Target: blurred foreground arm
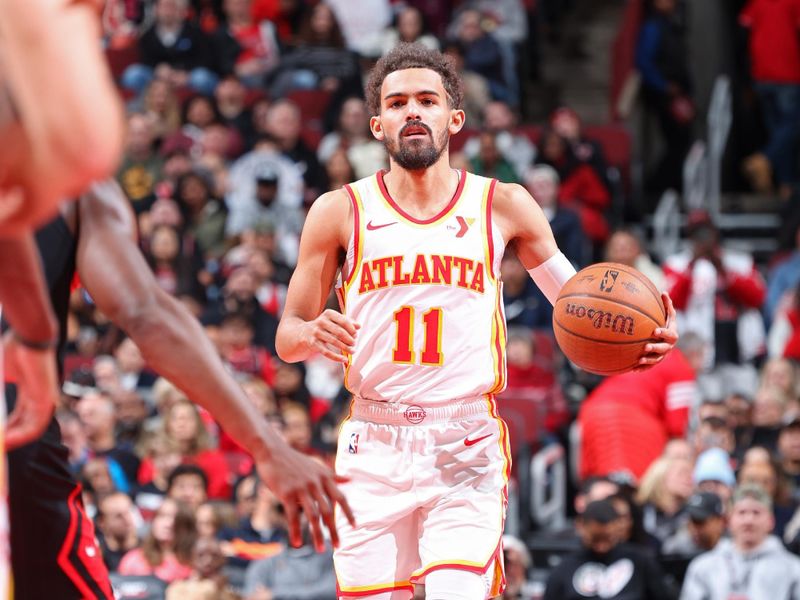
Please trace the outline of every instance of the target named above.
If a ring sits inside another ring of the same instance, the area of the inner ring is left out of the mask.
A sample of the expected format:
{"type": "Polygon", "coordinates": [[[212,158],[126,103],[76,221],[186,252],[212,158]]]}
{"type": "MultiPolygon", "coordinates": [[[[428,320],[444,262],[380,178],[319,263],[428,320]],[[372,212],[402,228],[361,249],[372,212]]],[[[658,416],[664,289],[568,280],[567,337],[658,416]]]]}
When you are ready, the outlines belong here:
{"type": "Polygon", "coordinates": [[[197,321],[179,302],[160,289],[136,244],[134,219],[123,193],[114,181],[93,184],[89,192],[79,201],[80,237],[78,247],[78,269],[83,283],[99,308],[132,337],[149,364],[217,418],[225,431],[250,452],[256,461],[260,477],[285,505],[293,543],[300,544],[298,505],[302,507],[308,517],[317,549],[324,547],[320,518],[329,529],[334,543],[338,542],[332,510],[337,502],[350,517],[350,508],[336,485],[337,479],[330,469],[291,449],[256,410],[239,386],[226,371],[214,347],[197,321]]]}
{"type": "Polygon", "coordinates": [[[91,181],[108,177],[115,170],[121,153],[124,127],[122,102],[117,93],[101,47],[100,35],[99,0],[0,0],[0,87],[13,108],[13,122],[0,120],[0,134],[8,143],[0,162],[0,198],[10,190],[24,194],[24,201],[15,212],[0,224],[0,231],[7,233],[40,224],[55,213],[58,202],[82,193],[91,181]]]}

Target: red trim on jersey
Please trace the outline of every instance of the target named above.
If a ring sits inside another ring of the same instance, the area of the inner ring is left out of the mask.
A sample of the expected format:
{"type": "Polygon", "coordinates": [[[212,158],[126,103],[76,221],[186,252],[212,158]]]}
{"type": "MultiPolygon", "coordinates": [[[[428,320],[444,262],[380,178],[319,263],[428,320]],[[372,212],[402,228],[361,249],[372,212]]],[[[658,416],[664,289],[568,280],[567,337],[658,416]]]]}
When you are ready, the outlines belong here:
{"type": "Polygon", "coordinates": [[[492,206],[493,198],[497,181],[495,178],[490,181],[486,205],[486,214],[487,240],[489,252],[489,263],[487,266],[490,275],[493,279],[495,278],[494,267],[494,249],[492,227],[492,206]]]}
{"type": "Polygon", "coordinates": [[[76,498],[81,490],[81,485],[76,485],[74,489],[71,493],[67,501],[67,505],[69,510],[70,520],[67,533],[65,537],[64,542],[59,552],[57,562],[61,568],[73,584],[79,589],[83,596],[84,600],[96,600],[97,597],[83,580],[69,560],[69,554],[74,542],[77,526],[78,510],[76,506],[76,498]]]}
{"type": "Polygon", "coordinates": [[[455,205],[458,201],[464,188],[466,180],[466,173],[463,169],[459,170],[460,176],[457,188],[450,202],[437,214],[430,218],[422,220],[412,216],[402,209],[391,197],[385,184],[384,178],[385,170],[378,171],[376,175],[378,185],[381,192],[386,200],[393,209],[406,219],[414,223],[421,225],[425,225],[433,223],[449,212],[455,205]]]}
{"type": "Polygon", "coordinates": [[[404,584],[394,585],[361,591],[348,591],[342,590],[337,581],[337,596],[345,598],[352,598],[372,596],[372,595],[387,592],[399,590],[406,590],[414,592],[414,584],[404,584]]]}
{"type": "Polygon", "coordinates": [[[347,288],[354,280],[356,271],[358,270],[358,262],[359,260],[358,251],[360,240],[360,213],[355,193],[349,184],[345,184],[344,187],[351,201],[353,207],[354,221],[354,232],[353,236],[354,250],[352,270],[348,275],[347,280],[343,282],[347,288]]]}
{"type": "Polygon", "coordinates": [[[490,556],[487,562],[482,566],[475,566],[456,562],[452,563],[438,563],[426,568],[417,575],[412,575],[410,579],[412,583],[416,583],[428,574],[434,571],[446,569],[451,570],[461,570],[470,572],[481,575],[485,573],[495,560],[499,558],[502,547],[502,535],[494,551],[490,556]]]}

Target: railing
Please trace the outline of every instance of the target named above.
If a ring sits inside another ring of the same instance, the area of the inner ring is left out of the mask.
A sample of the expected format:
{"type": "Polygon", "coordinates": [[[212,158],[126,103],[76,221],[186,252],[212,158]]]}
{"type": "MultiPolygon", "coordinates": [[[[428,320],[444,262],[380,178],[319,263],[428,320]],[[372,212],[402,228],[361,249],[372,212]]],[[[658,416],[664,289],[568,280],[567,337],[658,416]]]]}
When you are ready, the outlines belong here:
{"type": "Polygon", "coordinates": [[[667,190],[663,194],[653,215],[653,241],[652,246],[654,251],[661,260],[677,252],[680,246],[680,233],[681,223],[680,200],[678,193],[673,190],[667,190]]]}
{"type": "Polygon", "coordinates": [[[537,529],[546,529],[550,530],[564,527],[566,522],[566,485],[567,469],[564,450],[560,444],[553,443],[543,448],[532,457],[530,464],[530,510],[533,523],[537,529]]]}

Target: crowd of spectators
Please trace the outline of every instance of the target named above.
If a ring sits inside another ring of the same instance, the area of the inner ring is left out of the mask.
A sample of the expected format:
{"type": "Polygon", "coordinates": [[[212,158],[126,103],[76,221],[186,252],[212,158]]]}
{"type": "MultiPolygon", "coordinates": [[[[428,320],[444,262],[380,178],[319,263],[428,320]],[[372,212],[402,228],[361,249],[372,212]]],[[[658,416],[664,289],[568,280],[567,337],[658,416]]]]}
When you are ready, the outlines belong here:
{"type": "MultiPolygon", "coordinates": [[[[161,287],[184,303],[199,321],[257,409],[297,449],[332,463],[338,426],[350,403],[339,366],[319,356],[300,364],[285,364],[275,356],[275,334],[297,253],[305,212],[320,194],[388,166],[384,148],[370,136],[361,81],[375,60],[400,41],[416,41],[454,56],[462,73],[472,136],[452,157],[453,164],[526,187],[540,204],[562,250],[577,268],[603,258],[635,267],[671,294],[680,315],[681,345],[661,368],[599,382],[560,360],[551,335],[551,308],[511,251],[502,261],[503,297],[509,326],[507,391],[500,398],[519,448],[561,434],[574,418],[566,397],[578,387],[590,392],[577,419],[584,431],[574,553],[553,572],[545,597],[612,598],[630,583],[638,597],[672,597],[679,580],[664,583],[657,556],[690,556],[714,549],[690,565],[683,593],[685,598],[779,597],[746,588],[768,582],[776,591],[797,584],[798,561],[781,549],[800,550],[800,410],[796,360],[800,360],[800,228],[794,252],[759,270],[750,257],[728,249],[707,213],[690,214],[685,252],[654,262],[638,229],[617,227],[611,208],[614,191],[602,145],[585,135],[579,114],[567,107],[558,108],[533,136],[520,122],[524,84],[535,68],[523,68],[537,18],[557,20],[572,2],[372,0],[109,0],[103,17],[108,51],[133,53],[117,79],[128,106],[128,136],[117,178],[137,215],[141,249],[161,287]],[[769,568],[740,572],[755,553],[769,558],[769,568]]],[[[251,458],[207,414],[144,361],[136,345],[108,321],[77,282],[71,298],[63,400],[58,416],[72,466],[83,485],[87,512],[94,519],[104,558],[120,591],[128,581],[152,591],[153,597],[263,600],[336,597],[331,553],[288,547],[282,506],[253,473],[251,458]]],[[[673,138],[662,171],[668,180],[684,144],[685,124],[674,121],[692,88],[680,80],[659,80],[657,63],[642,65],[647,93],[673,138]]],[[[534,598],[543,590],[528,581],[533,565],[525,543],[508,536],[505,545],[509,589],[503,598],[534,598]]],[[[650,22],[643,31],[643,56],[664,40],[668,25],[650,22]]],[[[657,4],[666,24],[673,2],[657,4]]],[[[756,29],[760,13],[754,8],[744,14],[756,29]]],[[[775,163],[776,184],[790,181],[775,163]]]]}

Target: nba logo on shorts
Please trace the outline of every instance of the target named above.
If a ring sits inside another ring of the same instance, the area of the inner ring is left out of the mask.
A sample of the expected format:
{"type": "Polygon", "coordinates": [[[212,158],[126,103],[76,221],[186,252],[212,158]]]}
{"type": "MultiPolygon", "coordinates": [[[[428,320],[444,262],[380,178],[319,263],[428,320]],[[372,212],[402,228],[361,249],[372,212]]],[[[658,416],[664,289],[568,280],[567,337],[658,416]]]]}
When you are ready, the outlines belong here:
{"type": "Polygon", "coordinates": [[[348,449],[348,452],[355,455],[358,451],[359,433],[351,433],[348,449]]]}

